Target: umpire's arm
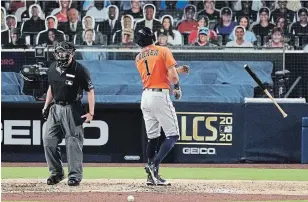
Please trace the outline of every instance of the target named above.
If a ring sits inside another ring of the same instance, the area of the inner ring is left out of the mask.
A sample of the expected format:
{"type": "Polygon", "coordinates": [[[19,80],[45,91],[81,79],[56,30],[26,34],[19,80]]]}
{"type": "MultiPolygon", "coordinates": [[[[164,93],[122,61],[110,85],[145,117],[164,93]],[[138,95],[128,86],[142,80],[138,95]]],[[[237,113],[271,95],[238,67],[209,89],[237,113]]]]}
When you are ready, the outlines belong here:
{"type": "Polygon", "coordinates": [[[87,91],[88,100],[89,110],[88,115],[91,115],[89,116],[83,116],[88,118],[87,119],[85,122],[91,121],[94,115],[95,102],[95,98],[94,87],[91,80],[89,71],[85,68],[82,69],[84,69],[83,74],[82,88],[86,91],[87,91]]]}
{"type": "Polygon", "coordinates": [[[45,110],[52,101],[53,99],[52,91],[51,93],[51,87],[49,84],[49,88],[48,88],[45,102],[44,108],[45,110]]]}

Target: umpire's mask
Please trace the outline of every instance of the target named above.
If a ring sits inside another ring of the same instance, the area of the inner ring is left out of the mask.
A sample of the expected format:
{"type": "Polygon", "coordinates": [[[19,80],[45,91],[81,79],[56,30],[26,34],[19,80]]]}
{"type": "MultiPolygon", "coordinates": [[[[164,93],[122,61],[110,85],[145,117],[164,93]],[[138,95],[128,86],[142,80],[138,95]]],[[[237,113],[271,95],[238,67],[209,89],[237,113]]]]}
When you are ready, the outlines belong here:
{"type": "Polygon", "coordinates": [[[64,68],[68,67],[69,61],[74,57],[75,51],[76,50],[74,46],[73,45],[69,43],[64,41],[57,44],[54,49],[54,56],[57,62],[57,66],[63,68],[64,68]]]}

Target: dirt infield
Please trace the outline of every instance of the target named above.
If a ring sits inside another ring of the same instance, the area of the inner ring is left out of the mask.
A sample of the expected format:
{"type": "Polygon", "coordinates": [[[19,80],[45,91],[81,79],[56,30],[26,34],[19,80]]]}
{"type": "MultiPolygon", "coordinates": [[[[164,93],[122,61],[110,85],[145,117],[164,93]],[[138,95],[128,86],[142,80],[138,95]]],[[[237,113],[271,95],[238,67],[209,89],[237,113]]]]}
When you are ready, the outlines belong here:
{"type": "MultiPolygon", "coordinates": [[[[47,186],[44,179],[6,179],[1,182],[2,188],[2,200],[44,201],[107,201],[118,202],[127,201],[127,195],[133,195],[136,202],[185,202],[198,201],[202,202],[213,201],[238,201],[283,200],[291,200],[308,199],[308,182],[272,181],[212,180],[172,180],[172,186],[165,187],[151,186],[145,186],[145,180],[109,180],[105,179],[93,180],[83,180],[79,187],[71,187],[67,186],[67,178],[59,184],[54,186],[47,186]]],[[[286,165],[280,164],[189,164],[183,164],[179,165],[175,164],[164,164],[163,167],[207,167],[230,168],[288,168],[307,169],[308,165],[290,164],[286,165]]],[[[46,166],[46,163],[2,163],[3,167],[11,166],[22,167],[31,167],[46,166]]],[[[85,164],[84,167],[103,166],[115,167],[122,166],[139,166],[143,168],[144,164],[85,164]]]]}
{"type": "Polygon", "coordinates": [[[131,194],[135,196],[135,201],[150,201],[154,202],[165,201],[176,202],[189,201],[227,201],[234,200],[238,201],[245,200],[263,200],[308,199],[308,183],[304,182],[256,181],[234,181],[212,180],[172,180],[172,186],[164,187],[145,186],[145,180],[84,180],[79,187],[68,187],[65,180],[54,186],[49,186],[45,184],[45,180],[23,179],[16,179],[14,180],[2,180],[2,200],[52,201],[117,201],[126,201],[127,196],[131,194]]]}

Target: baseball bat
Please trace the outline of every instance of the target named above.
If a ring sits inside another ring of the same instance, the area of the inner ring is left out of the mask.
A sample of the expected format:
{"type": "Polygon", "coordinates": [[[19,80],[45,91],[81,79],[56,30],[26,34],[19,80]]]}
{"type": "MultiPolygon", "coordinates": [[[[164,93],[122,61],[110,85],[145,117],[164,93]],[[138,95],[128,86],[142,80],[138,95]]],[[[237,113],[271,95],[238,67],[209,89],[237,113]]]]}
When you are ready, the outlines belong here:
{"type": "Polygon", "coordinates": [[[276,101],[268,91],[260,80],[257,76],[250,68],[246,63],[244,66],[245,69],[248,73],[254,80],[263,91],[272,101],[281,113],[285,119],[288,116],[276,101]]]}

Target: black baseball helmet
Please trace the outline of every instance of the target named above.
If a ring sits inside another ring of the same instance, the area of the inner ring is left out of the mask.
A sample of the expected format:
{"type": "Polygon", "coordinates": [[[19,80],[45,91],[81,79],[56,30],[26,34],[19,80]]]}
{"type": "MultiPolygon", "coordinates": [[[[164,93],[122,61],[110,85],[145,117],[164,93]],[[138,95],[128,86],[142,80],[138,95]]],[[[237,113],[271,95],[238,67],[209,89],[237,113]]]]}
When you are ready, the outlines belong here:
{"type": "Polygon", "coordinates": [[[156,41],[156,37],[152,30],[150,28],[146,27],[145,27],[141,29],[137,32],[137,44],[141,47],[145,47],[152,44],[156,41]]]}
{"type": "Polygon", "coordinates": [[[57,62],[57,66],[60,67],[67,67],[70,59],[74,57],[76,48],[72,44],[65,41],[63,41],[58,43],[57,43],[54,48],[54,56],[57,62]]]}

